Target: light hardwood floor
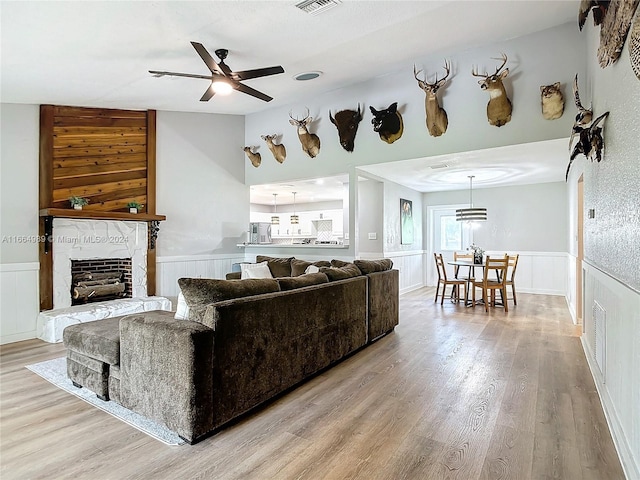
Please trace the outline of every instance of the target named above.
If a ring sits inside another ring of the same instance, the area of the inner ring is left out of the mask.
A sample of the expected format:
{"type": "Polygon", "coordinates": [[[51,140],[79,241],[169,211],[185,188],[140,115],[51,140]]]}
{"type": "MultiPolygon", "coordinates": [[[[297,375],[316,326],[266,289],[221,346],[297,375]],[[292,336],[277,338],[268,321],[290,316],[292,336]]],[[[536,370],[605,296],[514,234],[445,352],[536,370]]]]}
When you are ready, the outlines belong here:
{"type": "Polygon", "coordinates": [[[515,479],[612,480],[624,477],[580,343],[578,327],[573,326],[563,297],[519,294],[519,304],[506,314],[500,309],[485,314],[482,308],[471,309],[445,301],[443,308],[433,302],[434,289],[423,289],[401,296],[400,326],[392,333],[233,426],[194,446],[168,447],[52,385],[23,367],[29,364],[64,355],[64,347],[33,340],[2,346],[1,357],[0,476],[4,479],[196,479],[438,479],[515,479]]]}

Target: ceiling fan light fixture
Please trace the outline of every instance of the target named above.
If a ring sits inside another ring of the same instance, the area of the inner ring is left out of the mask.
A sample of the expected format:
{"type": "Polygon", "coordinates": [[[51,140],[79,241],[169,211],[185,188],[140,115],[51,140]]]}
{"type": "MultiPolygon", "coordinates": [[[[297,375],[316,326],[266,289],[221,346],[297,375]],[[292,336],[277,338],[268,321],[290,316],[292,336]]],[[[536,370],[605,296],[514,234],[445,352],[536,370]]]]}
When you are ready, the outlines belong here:
{"type": "Polygon", "coordinates": [[[212,87],[215,93],[221,95],[226,95],[230,94],[233,90],[233,86],[229,83],[227,81],[221,80],[214,80],[212,83],[212,87]]]}

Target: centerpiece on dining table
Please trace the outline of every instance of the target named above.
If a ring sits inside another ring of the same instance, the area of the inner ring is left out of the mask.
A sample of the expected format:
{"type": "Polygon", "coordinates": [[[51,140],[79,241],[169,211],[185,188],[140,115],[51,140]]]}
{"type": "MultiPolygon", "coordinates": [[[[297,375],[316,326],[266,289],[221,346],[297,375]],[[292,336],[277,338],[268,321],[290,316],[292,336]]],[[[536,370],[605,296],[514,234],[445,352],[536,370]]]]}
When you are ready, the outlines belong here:
{"type": "Polygon", "coordinates": [[[473,263],[479,265],[481,265],[483,261],[483,256],[485,252],[482,248],[474,244],[471,244],[468,248],[468,250],[471,250],[473,254],[474,258],[473,263]]]}

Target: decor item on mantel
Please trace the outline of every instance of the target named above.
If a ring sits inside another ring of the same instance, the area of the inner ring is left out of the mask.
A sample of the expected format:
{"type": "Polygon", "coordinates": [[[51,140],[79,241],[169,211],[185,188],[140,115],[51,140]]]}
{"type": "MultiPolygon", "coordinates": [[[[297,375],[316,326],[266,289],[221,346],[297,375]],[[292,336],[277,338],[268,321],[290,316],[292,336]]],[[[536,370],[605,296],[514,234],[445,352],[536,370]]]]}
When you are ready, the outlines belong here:
{"type": "Polygon", "coordinates": [[[75,196],[71,196],[70,198],[69,196],[69,201],[72,207],[77,210],[82,210],[82,207],[88,204],[89,200],[83,197],[75,196]]]}
{"type": "Polygon", "coordinates": [[[136,214],[143,208],[142,204],[136,201],[132,201],[127,204],[130,213],[136,214]]]}
{"type": "Polygon", "coordinates": [[[469,196],[470,194],[469,208],[456,209],[456,221],[465,221],[469,222],[474,221],[487,221],[487,209],[482,207],[473,207],[472,192],[472,184],[474,175],[469,175],[470,183],[469,196]]]}

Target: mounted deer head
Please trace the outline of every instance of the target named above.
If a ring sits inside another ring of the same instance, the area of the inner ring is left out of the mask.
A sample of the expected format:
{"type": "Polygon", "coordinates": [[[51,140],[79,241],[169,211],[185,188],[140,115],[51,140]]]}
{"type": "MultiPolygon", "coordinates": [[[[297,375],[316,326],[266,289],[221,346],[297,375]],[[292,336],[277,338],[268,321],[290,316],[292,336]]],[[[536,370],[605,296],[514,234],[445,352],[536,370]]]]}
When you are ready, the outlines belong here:
{"type": "Polygon", "coordinates": [[[318,136],[308,131],[307,126],[314,119],[309,116],[309,111],[307,107],[306,111],[306,115],[303,119],[293,118],[291,111],[289,113],[291,124],[297,127],[297,131],[300,142],[302,146],[302,150],[310,157],[313,158],[318,155],[320,148],[320,140],[318,136]]]}
{"type": "Polygon", "coordinates": [[[445,85],[450,73],[450,64],[445,60],[444,68],[446,72],[445,76],[439,80],[436,74],[435,83],[428,83],[426,72],[424,80],[419,79],[418,75],[422,70],[417,71],[414,64],[414,76],[417,81],[419,86],[425,93],[426,126],[431,136],[437,137],[446,132],[448,125],[448,119],[446,111],[441,107],[437,98],[437,93],[439,89],[445,85]]]}
{"type": "Polygon", "coordinates": [[[335,118],[332,115],[330,110],[329,112],[330,120],[337,128],[341,146],[346,150],[353,153],[355,138],[359,122],[362,120],[362,114],[359,103],[357,111],[349,110],[343,110],[336,113],[335,118]]]}
{"type": "Polygon", "coordinates": [[[256,168],[260,166],[261,162],[261,154],[257,152],[252,152],[253,147],[245,146],[243,149],[251,163],[256,168]]]}
{"type": "Polygon", "coordinates": [[[272,135],[262,135],[261,138],[266,142],[269,149],[273,155],[276,160],[277,161],[282,164],[286,158],[286,149],[284,145],[280,144],[275,144],[274,141],[277,135],[276,134],[272,135]]]}
{"type": "Polygon", "coordinates": [[[397,110],[397,102],[395,102],[386,109],[378,111],[374,107],[370,106],[370,110],[374,117],[371,122],[372,122],[374,131],[377,132],[382,140],[389,144],[393,143],[401,137],[403,133],[403,122],[401,114],[397,110]]]}
{"type": "Polygon", "coordinates": [[[490,124],[499,127],[503,126],[511,120],[512,108],[512,104],[506,93],[503,83],[503,80],[509,75],[509,68],[502,70],[507,61],[507,57],[503,52],[502,57],[502,64],[497,68],[495,73],[491,75],[486,74],[478,74],[475,69],[472,69],[472,76],[484,78],[478,82],[483,90],[487,90],[490,95],[490,99],[487,105],[487,117],[490,124]]]}

